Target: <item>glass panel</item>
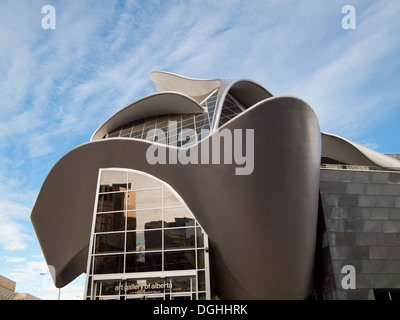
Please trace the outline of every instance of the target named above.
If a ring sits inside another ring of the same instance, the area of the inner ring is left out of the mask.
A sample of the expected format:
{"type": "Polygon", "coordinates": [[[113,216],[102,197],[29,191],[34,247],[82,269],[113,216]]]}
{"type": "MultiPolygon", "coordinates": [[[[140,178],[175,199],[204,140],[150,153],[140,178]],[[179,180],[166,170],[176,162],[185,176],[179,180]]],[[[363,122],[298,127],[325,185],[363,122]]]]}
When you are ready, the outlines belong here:
{"type": "Polygon", "coordinates": [[[156,231],[128,232],[127,235],[127,246],[126,251],[143,251],[162,250],[162,230],[154,230],[156,231]]]}
{"type": "Polygon", "coordinates": [[[111,253],[115,252],[124,251],[124,233],[111,233],[109,234],[97,234],[96,236],[96,240],[95,253],[111,253]]]}
{"type": "Polygon", "coordinates": [[[139,140],[142,136],[143,129],[143,125],[138,125],[140,126],[136,126],[132,129],[131,138],[139,138],[139,140]]]}
{"type": "Polygon", "coordinates": [[[123,231],[125,228],[125,216],[123,212],[116,212],[114,213],[97,214],[96,219],[95,228],[95,232],[104,232],[119,231],[123,231]]]}
{"type": "Polygon", "coordinates": [[[136,209],[160,208],[162,205],[162,189],[156,189],[154,190],[136,191],[136,209]]]}
{"type": "Polygon", "coordinates": [[[160,116],[157,120],[156,128],[163,129],[161,130],[166,131],[166,129],[168,126],[168,116],[160,116]]]}
{"type": "Polygon", "coordinates": [[[199,271],[198,274],[198,291],[204,291],[206,290],[205,286],[206,288],[205,281],[205,272],[203,271],[199,271]]]}
{"type": "Polygon", "coordinates": [[[203,269],[205,268],[204,257],[204,250],[197,250],[197,265],[198,269],[203,269]]]}
{"type": "Polygon", "coordinates": [[[201,300],[206,300],[206,294],[204,293],[199,293],[198,295],[198,299],[201,300]]]}
{"type": "Polygon", "coordinates": [[[166,188],[164,188],[163,193],[163,206],[166,207],[182,206],[181,202],[178,199],[170,189],[166,188]]]}
{"type": "Polygon", "coordinates": [[[172,249],[176,249],[195,248],[195,228],[180,228],[178,229],[170,229],[164,231],[164,242],[165,250],[172,249]]]}
{"type": "Polygon", "coordinates": [[[122,127],[121,134],[120,132],[120,137],[130,137],[131,132],[133,123],[129,123],[131,124],[128,124],[122,127]]]}
{"type": "Polygon", "coordinates": [[[152,188],[161,188],[163,184],[159,181],[153,178],[143,175],[135,173],[128,173],[128,188],[131,190],[145,189],[152,188]]]}
{"type": "Polygon", "coordinates": [[[96,256],[94,260],[94,274],[120,273],[124,272],[123,271],[123,255],[109,255],[105,256],[96,256]]]}
{"type": "Polygon", "coordinates": [[[116,193],[100,194],[98,200],[98,205],[97,212],[119,211],[124,210],[125,208],[125,197],[126,193],[122,192],[121,192],[116,193]]]}
{"type": "Polygon", "coordinates": [[[120,132],[120,128],[118,128],[118,130],[113,132],[113,133],[108,134],[108,138],[120,137],[119,136],[120,132]]]}
{"type": "Polygon", "coordinates": [[[139,272],[158,271],[162,271],[162,255],[160,251],[156,253],[142,253],[130,254],[126,255],[126,272],[139,272]]]}
{"type": "Polygon", "coordinates": [[[128,193],[127,206],[127,210],[136,210],[136,191],[129,191],[128,193]]]}
{"type": "Polygon", "coordinates": [[[156,209],[154,210],[128,211],[127,216],[128,214],[127,230],[137,230],[154,229],[162,227],[162,213],[161,209],[156,209]]]}
{"type": "Polygon", "coordinates": [[[154,135],[155,131],[153,130],[153,131],[149,133],[150,130],[154,129],[155,129],[156,125],[156,119],[150,121],[146,121],[145,126],[143,132],[143,139],[146,139],[152,141],[154,140],[154,135]]]}
{"type": "Polygon", "coordinates": [[[101,295],[114,295],[119,294],[119,290],[115,290],[117,286],[118,289],[119,287],[120,282],[118,281],[105,281],[101,283],[101,295]]]}
{"type": "Polygon", "coordinates": [[[189,251],[183,251],[165,252],[164,255],[164,269],[167,270],[180,270],[195,269],[195,251],[191,250],[187,250],[189,251]]]}
{"type": "Polygon", "coordinates": [[[171,281],[172,287],[172,292],[176,293],[183,292],[191,292],[191,283],[192,277],[174,277],[166,280],[167,281],[171,281]]]}
{"type": "Polygon", "coordinates": [[[182,207],[178,208],[168,208],[164,209],[164,219],[165,227],[177,227],[194,226],[194,219],[190,211],[185,207],[182,207]]]}
{"type": "Polygon", "coordinates": [[[100,183],[100,192],[122,191],[126,190],[127,176],[126,172],[120,171],[110,171],[106,170],[108,171],[102,171],[100,183]]]}
{"type": "Polygon", "coordinates": [[[197,243],[197,247],[200,248],[204,247],[204,231],[199,227],[197,228],[196,229],[197,243]]]}

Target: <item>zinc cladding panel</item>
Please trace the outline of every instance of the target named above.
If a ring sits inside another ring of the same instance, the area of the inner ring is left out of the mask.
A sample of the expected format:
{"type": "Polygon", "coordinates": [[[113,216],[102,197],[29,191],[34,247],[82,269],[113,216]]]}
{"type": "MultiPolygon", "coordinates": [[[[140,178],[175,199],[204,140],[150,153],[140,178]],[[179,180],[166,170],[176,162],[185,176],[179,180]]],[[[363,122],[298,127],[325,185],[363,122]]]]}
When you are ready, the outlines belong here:
{"type": "Polygon", "coordinates": [[[379,289],[400,288],[400,173],[343,170],[321,169],[321,178],[320,189],[322,206],[331,258],[331,261],[326,261],[322,263],[331,263],[335,280],[338,299],[373,299],[372,289],[379,289]],[[354,265],[356,272],[356,289],[350,290],[344,290],[341,286],[341,281],[345,275],[341,271],[344,265],[354,265]]]}

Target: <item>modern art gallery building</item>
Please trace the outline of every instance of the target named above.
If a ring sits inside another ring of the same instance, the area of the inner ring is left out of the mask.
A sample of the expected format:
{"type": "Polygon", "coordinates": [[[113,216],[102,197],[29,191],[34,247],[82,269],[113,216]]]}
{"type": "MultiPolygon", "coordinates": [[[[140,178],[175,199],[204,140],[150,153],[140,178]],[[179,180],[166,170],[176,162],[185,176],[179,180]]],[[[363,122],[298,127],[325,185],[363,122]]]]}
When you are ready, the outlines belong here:
{"type": "Polygon", "coordinates": [[[85,271],[86,277],[85,299],[309,299],[397,299],[400,288],[400,163],[396,154],[384,155],[335,135],[321,133],[316,115],[306,102],[292,96],[275,96],[255,82],[243,79],[198,80],[164,72],[152,72],[150,79],[156,92],[130,104],[113,115],[95,131],[89,142],[75,148],[60,159],[51,170],[43,184],[32,212],[31,219],[56,286],[61,289],[85,271]]]}

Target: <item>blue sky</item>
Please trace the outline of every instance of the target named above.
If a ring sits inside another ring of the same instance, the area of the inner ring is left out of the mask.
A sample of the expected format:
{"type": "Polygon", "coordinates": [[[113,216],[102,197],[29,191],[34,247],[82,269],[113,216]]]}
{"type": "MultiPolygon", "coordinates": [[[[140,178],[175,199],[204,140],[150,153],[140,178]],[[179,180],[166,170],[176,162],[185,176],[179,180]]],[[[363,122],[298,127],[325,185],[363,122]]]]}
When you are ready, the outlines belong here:
{"type": "MultiPolygon", "coordinates": [[[[43,299],[56,299],[58,293],[48,276],[39,274],[46,272],[46,265],[29,218],[42,183],[56,161],[73,148],[88,141],[95,129],[116,111],[139,98],[152,93],[148,77],[153,70],[164,70],[195,78],[249,78],[258,82],[275,95],[294,95],[308,102],[317,114],[322,131],[339,135],[382,152],[400,152],[400,76],[400,2],[396,0],[297,1],[293,0],[263,1],[209,0],[177,1],[173,0],[119,1],[71,0],[65,1],[1,0],[0,8],[0,191],[0,274],[17,282],[17,291],[31,293],[43,299]],[[356,29],[342,29],[342,6],[352,4],[356,10],[356,29]],[[42,7],[49,4],[56,8],[56,29],[42,29],[42,7]]],[[[83,296],[83,275],[61,291],[61,299],[78,299],[83,296]]]]}

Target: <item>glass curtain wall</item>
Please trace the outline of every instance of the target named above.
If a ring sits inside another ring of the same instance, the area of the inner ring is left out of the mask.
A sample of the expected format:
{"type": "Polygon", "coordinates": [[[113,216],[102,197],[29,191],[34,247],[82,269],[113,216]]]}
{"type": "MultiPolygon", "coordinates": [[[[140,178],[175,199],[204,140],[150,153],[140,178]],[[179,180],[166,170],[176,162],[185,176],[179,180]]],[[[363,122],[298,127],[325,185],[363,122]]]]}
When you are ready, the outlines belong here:
{"type": "Polygon", "coordinates": [[[88,261],[86,294],[88,299],[148,299],[152,298],[173,299],[177,298],[204,299],[209,298],[208,251],[208,241],[207,236],[190,211],[171,188],[164,183],[148,175],[134,171],[101,168],[93,222],[90,251],[88,261]]]}
{"type": "Polygon", "coordinates": [[[221,112],[219,122],[219,127],[226,123],[237,116],[239,113],[243,112],[243,107],[228,93],[224,101],[221,112]]]}
{"type": "Polygon", "coordinates": [[[215,115],[215,109],[218,91],[217,90],[201,104],[207,111],[206,113],[187,114],[177,115],[163,115],[144,118],[133,121],[125,125],[111,131],[105,138],[121,137],[130,138],[145,139],[158,142],[164,144],[174,145],[178,147],[187,146],[196,142],[196,136],[198,141],[207,136],[212,126],[215,115]],[[164,134],[165,139],[159,139],[155,136],[156,130],[150,131],[153,129],[160,129],[164,134]],[[182,132],[192,132],[183,139],[182,132]]]}

